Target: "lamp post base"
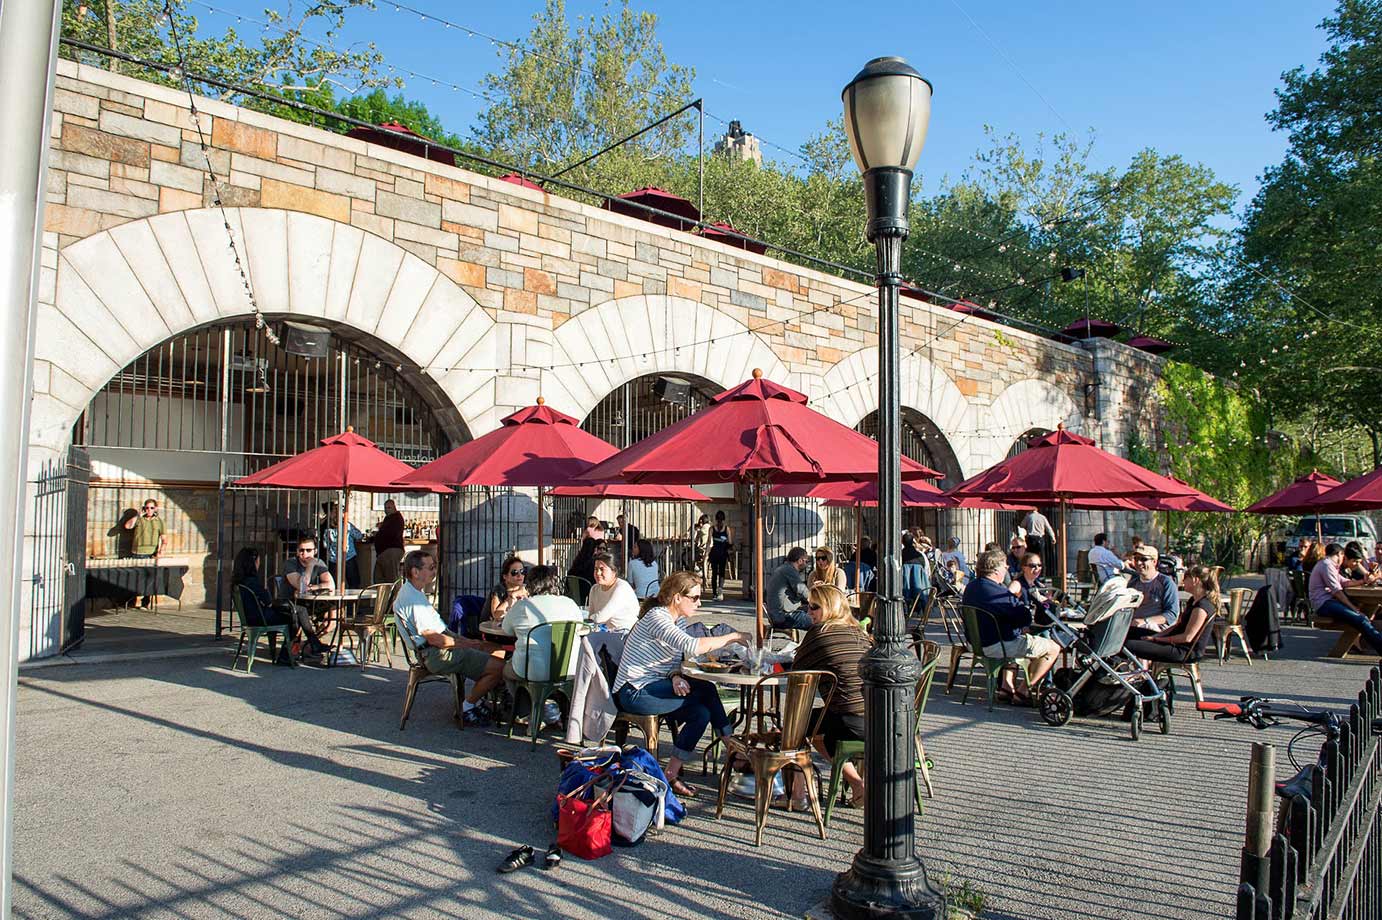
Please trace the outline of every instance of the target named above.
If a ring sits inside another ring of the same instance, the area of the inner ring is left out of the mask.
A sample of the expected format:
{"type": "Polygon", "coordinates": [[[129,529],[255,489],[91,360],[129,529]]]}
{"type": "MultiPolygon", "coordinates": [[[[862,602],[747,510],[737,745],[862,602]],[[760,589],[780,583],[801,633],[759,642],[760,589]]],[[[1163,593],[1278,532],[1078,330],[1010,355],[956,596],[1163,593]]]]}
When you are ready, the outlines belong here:
{"type": "Polygon", "coordinates": [[[914,857],[900,865],[873,860],[860,852],[849,870],[837,876],[831,890],[830,909],[838,920],[945,920],[946,910],[944,895],[931,886],[920,861],[914,857]]]}

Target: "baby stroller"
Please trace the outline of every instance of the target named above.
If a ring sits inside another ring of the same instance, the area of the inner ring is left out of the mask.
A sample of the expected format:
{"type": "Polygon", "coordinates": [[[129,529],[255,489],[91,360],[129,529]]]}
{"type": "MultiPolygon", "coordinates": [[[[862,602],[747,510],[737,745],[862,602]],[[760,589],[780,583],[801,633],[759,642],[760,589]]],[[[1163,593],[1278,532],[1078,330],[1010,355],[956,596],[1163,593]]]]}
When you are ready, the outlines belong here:
{"type": "Polygon", "coordinates": [[[1170,700],[1148,670],[1124,648],[1133,615],[1142,598],[1141,592],[1129,588],[1126,576],[1119,575],[1105,582],[1084,613],[1084,630],[1077,630],[1065,622],[1056,622],[1050,628],[1050,637],[1074,654],[1075,668],[1061,668],[1042,689],[1038,703],[1039,714],[1052,726],[1066,726],[1075,715],[1104,715],[1121,710],[1129,722],[1132,740],[1139,740],[1145,719],[1154,713],[1163,734],[1170,732],[1170,700]]]}

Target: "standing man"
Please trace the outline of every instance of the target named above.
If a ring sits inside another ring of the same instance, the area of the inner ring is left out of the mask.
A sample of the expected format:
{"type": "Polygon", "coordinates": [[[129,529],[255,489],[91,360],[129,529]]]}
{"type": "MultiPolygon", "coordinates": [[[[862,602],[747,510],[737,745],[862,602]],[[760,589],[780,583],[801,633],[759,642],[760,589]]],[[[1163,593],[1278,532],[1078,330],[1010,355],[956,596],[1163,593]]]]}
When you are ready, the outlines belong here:
{"type": "Polygon", "coordinates": [[[387,499],[384,506],[386,514],[376,529],[372,541],[376,555],[371,580],[376,584],[396,581],[400,576],[400,566],[403,556],[405,522],[393,499],[387,499]]]}
{"type": "Polygon", "coordinates": [[[619,514],[617,518],[617,539],[623,541],[623,545],[629,548],[629,555],[634,556],[637,552],[636,547],[641,535],[639,529],[626,521],[625,515],[619,514]]]}
{"type": "Polygon", "coordinates": [[[773,628],[810,629],[813,624],[805,606],[808,593],[804,573],[810,564],[810,555],[803,547],[793,547],[789,552],[784,563],[775,570],[765,588],[765,611],[773,628]]]}
{"type": "Polygon", "coordinates": [[[1056,532],[1049,520],[1038,510],[1034,508],[1023,520],[1021,525],[1027,534],[1028,551],[1040,554],[1048,570],[1054,569],[1056,546],[1056,532]]]}
{"type": "MultiPolygon", "coordinates": [[[[158,513],[158,504],[155,498],[147,498],[143,504],[141,513],[137,516],[129,518],[124,524],[125,529],[134,531],[131,547],[131,557],[138,558],[153,559],[155,565],[165,546],[166,540],[164,524],[158,513]]],[[[135,606],[148,606],[150,598],[145,595],[134,598],[135,606]]]]}
{"type": "Polygon", "coordinates": [[[405,641],[412,643],[430,673],[441,675],[457,675],[457,680],[468,678],[474,682],[471,692],[463,697],[463,718],[466,724],[483,724],[489,721],[488,707],[481,703],[489,691],[503,679],[503,659],[491,655],[492,645],[483,641],[460,637],[448,630],[428,598],[428,592],[437,575],[435,556],[425,550],[414,550],[404,557],[402,565],[404,582],[392,607],[405,641]]]}

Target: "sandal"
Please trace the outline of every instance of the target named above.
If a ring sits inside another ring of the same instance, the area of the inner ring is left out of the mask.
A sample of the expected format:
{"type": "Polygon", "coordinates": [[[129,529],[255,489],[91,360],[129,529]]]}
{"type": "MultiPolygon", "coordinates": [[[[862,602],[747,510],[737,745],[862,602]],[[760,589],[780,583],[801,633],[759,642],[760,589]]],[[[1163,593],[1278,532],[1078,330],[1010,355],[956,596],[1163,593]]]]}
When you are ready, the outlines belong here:
{"type": "Polygon", "coordinates": [[[687,784],[678,777],[673,779],[669,780],[668,784],[671,791],[681,798],[694,798],[698,795],[699,791],[696,787],[687,784]]]}
{"type": "Polygon", "coordinates": [[[541,868],[545,871],[549,871],[558,868],[562,862],[562,852],[559,846],[554,843],[547,851],[543,857],[541,868]]]}
{"type": "Polygon", "coordinates": [[[523,845],[511,851],[497,869],[499,874],[507,874],[534,863],[534,849],[528,845],[523,845]]]}

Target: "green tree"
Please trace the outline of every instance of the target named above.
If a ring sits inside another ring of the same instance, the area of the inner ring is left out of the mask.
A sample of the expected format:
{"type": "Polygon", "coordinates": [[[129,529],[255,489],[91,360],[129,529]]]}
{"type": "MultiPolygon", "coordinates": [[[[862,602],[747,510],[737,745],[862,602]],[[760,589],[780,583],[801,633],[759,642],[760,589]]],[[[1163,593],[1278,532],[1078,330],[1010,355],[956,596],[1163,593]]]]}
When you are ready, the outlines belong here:
{"type": "MultiPolygon", "coordinates": [[[[552,172],[629,134],[692,100],[693,69],[669,63],[656,34],[656,15],[633,10],[627,0],[597,17],[578,19],[574,27],[567,19],[563,0],[549,0],[544,10],[534,15],[534,27],[519,48],[501,47],[502,72],[485,77],[484,85],[492,104],[480,114],[472,131],[475,142],[494,151],[498,157],[541,172],[552,172]]],[[[622,148],[647,158],[666,157],[681,149],[691,133],[691,115],[670,122],[622,148]]]]}

